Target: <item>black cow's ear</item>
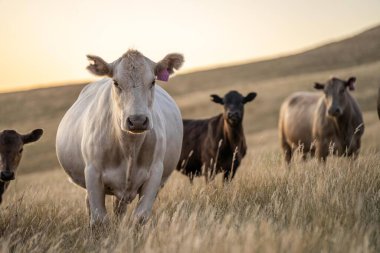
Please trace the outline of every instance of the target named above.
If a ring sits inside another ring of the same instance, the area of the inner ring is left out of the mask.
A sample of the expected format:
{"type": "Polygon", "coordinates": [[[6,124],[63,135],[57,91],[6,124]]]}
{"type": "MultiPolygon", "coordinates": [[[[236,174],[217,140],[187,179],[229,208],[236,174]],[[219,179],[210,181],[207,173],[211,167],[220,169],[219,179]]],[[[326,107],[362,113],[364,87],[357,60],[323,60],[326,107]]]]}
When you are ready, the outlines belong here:
{"type": "Polygon", "coordinates": [[[210,95],[211,97],[211,101],[216,102],[214,103],[222,104],[223,106],[224,102],[223,99],[217,95],[215,94],[210,95]]]}
{"type": "Polygon", "coordinates": [[[23,135],[22,136],[22,140],[24,144],[30,143],[39,140],[43,133],[43,130],[41,129],[36,129],[31,132],[27,134],[23,135]]]}
{"type": "Polygon", "coordinates": [[[257,93],[255,92],[251,92],[247,94],[248,95],[243,98],[243,102],[244,104],[248,102],[250,102],[255,99],[255,98],[257,95],[257,93]]]}
{"type": "Polygon", "coordinates": [[[322,90],[326,87],[324,86],[326,85],[322,84],[316,82],[314,85],[314,88],[318,90],[322,90]]]}
{"type": "Polygon", "coordinates": [[[355,87],[356,77],[351,77],[347,80],[346,85],[346,87],[348,87],[350,91],[356,90],[355,89],[355,87]]]}

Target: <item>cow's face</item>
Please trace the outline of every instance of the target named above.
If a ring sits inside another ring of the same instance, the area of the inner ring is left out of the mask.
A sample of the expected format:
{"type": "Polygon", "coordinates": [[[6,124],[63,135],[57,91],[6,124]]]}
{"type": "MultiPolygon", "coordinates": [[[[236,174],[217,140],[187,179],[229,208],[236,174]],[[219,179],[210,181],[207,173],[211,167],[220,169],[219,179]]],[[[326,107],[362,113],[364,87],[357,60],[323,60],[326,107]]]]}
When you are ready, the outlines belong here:
{"type": "Polygon", "coordinates": [[[333,117],[340,117],[344,112],[348,102],[348,90],[354,90],[356,86],[354,86],[356,79],[355,77],[351,77],[346,81],[333,77],[325,84],[315,83],[314,87],[319,90],[323,90],[325,97],[325,102],[328,116],[333,117]]]}
{"type": "Polygon", "coordinates": [[[0,133],[0,181],[5,182],[15,179],[15,172],[20,162],[22,156],[24,143],[25,144],[37,141],[43,134],[43,129],[37,129],[29,133],[24,135],[20,134],[13,130],[5,130],[0,133]]]}
{"type": "Polygon", "coordinates": [[[253,92],[250,93],[246,96],[241,95],[239,92],[235,91],[230,91],[222,98],[217,95],[213,94],[211,96],[213,102],[220,104],[224,106],[224,111],[223,116],[225,121],[232,127],[239,126],[242,122],[244,114],[244,105],[249,102],[253,100],[257,95],[257,93],[253,92]]]}
{"type": "Polygon", "coordinates": [[[131,134],[139,134],[144,132],[153,128],[153,123],[152,114],[156,79],[164,81],[167,81],[170,74],[174,73],[174,69],[179,69],[183,62],[183,56],[179,54],[169,54],[164,59],[157,63],[150,60],[137,51],[130,50],[120,58],[114,62],[109,64],[99,57],[95,56],[88,56],[89,60],[94,62],[87,68],[93,73],[99,75],[107,75],[112,78],[112,95],[117,119],[120,126],[121,130],[131,134]]]}

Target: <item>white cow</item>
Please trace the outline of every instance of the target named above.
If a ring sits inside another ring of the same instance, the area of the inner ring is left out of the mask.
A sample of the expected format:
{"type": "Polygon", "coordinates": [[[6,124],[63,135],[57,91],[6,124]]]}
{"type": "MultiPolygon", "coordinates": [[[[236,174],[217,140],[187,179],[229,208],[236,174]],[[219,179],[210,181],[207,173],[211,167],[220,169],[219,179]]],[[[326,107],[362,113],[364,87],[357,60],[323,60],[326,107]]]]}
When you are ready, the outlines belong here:
{"type": "Polygon", "coordinates": [[[98,56],[87,56],[92,63],[86,68],[96,75],[105,75],[109,77],[87,85],[80,94],[77,100],[66,113],[58,128],[56,142],[57,155],[60,163],[73,182],[87,189],[86,203],[89,210],[91,227],[108,220],[105,205],[105,194],[114,195],[114,212],[120,216],[126,211],[127,205],[139,194],[139,201],[134,213],[135,218],[141,222],[145,221],[151,213],[153,203],[159,190],[176,167],[180,156],[183,132],[183,126],[179,109],[168,93],[155,83],[156,79],[166,81],[169,75],[176,69],[180,68],[183,62],[183,56],[179,54],[168,54],[161,62],[155,63],[135,50],[129,50],[122,57],[111,63],[107,63],[98,56]]]}

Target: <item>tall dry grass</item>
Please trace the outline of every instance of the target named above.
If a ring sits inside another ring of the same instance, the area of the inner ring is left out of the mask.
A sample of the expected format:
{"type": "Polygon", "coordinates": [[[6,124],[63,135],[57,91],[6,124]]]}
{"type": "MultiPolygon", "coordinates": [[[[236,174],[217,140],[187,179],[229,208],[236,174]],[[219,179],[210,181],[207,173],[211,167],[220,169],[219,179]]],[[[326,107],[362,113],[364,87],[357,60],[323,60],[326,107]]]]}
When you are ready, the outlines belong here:
{"type": "MultiPolygon", "coordinates": [[[[249,155],[232,183],[223,186],[221,177],[211,184],[205,185],[203,179],[196,179],[194,186],[190,185],[187,178],[175,172],[157,198],[151,218],[145,226],[132,225],[131,214],[136,202],[132,203],[124,220],[120,222],[113,221],[109,227],[95,237],[90,233],[84,201],[84,191],[70,184],[61,170],[25,175],[12,185],[0,210],[0,249],[4,252],[211,252],[380,252],[380,167],[379,163],[380,155],[368,150],[356,161],[339,158],[329,159],[325,166],[318,164],[316,160],[306,162],[296,161],[290,170],[284,167],[278,153],[264,152],[249,155]]],[[[111,211],[110,198],[106,203],[111,211]]]]}

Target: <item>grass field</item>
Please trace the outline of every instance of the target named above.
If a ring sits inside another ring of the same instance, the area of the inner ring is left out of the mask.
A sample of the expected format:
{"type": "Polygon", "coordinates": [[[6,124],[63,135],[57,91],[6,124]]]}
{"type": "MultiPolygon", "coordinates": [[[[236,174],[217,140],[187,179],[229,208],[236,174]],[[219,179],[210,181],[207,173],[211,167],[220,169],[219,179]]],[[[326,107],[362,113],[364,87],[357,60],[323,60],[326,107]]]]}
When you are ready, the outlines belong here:
{"type": "MultiPolygon", "coordinates": [[[[164,86],[174,97],[180,107],[184,117],[204,118],[221,112],[221,107],[209,101],[209,94],[214,93],[221,95],[233,88],[244,93],[256,90],[258,97],[246,106],[244,124],[248,146],[248,154],[238,172],[236,178],[231,184],[223,186],[219,176],[213,184],[205,185],[204,179],[197,179],[192,187],[185,177],[175,171],[156,200],[151,218],[145,226],[140,227],[133,224],[130,218],[136,201],[132,203],[124,220],[119,223],[114,221],[96,238],[90,235],[83,190],[68,182],[66,174],[60,169],[55,156],[54,141],[57,126],[64,113],[76,98],[83,86],[77,85],[4,94],[0,94],[0,129],[14,128],[22,132],[41,127],[46,131],[41,141],[26,147],[17,178],[6,193],[0,211],[0,252],[233,252],[380,252],[380,144],[379,133],[380,125],[376,111],[376,98],[380,80],[380,26],[357,36],[296,55],[260,62],[182,75],[176,77],[164,86]],[[356,75],[358,82],[354,95],[363,110],[365,125],[361,155],[356,161],[339,158],[330,158],[325,166],[319,164],[314,160],[303,162],[297,159],[290,170],[283,166],[277,132],[277,122],[279,107],[284,98],[296,90],[311,90],[315,81],[323,82],[332,75],[344,78],[356,75]]],[[[107,206],[111,212],[111,198],[107,198],[107,206]]]]}

